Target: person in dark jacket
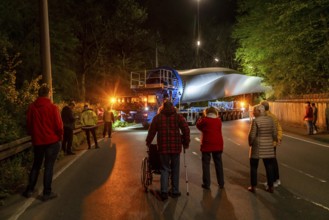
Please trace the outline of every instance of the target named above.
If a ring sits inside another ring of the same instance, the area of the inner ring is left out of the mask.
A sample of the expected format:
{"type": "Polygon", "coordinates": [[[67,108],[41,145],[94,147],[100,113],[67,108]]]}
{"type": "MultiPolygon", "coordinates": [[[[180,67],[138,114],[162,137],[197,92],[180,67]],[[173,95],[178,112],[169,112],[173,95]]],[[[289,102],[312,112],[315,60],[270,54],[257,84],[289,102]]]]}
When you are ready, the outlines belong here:
{"type": "Polygon", "coordinates": [[[76,154],[72,152],[73,132],[75,125],[75,118],[73,112],[74,106],[75,108],[75,104],[74,102],[70,102],[68,106],[65,106],[62,110],[61,115],[64,126],[64,134],[62,144],[62,149],[65,154],[70,155],[74,155],[76,154]]]}
{"type": "Polygon", "coordinates": [[[103,117],[104,125],[103,134],[103,138],[105,138],[107,132],[108,133],[108,137],[111,138],[112,130],[112,125],[114,121],[114,116],[113,112],[112,112],[110,107],[107,107],[107,110],[104,112],[103,117]]]}
{"type": "Polygon", "coordinates": [[[224,187],[224,180],[222,160],[223,144],[222,128],[222,124],[221,120],[218,116],[218,112],[215,107],[210,107],[204,110],[204,117],[200,118],[197,122],[196,127],[202,132],[201,141],[202,163],[203,177],[202,175],[203,182],[202,187],[205,189],[210,189],[210,182],[211,184],[210,175],[210,161],[212,156],[215,166],[217,181],[219,187],[222,188],[224,187]]]}
{"type": "Polygon", "coordinates": [[[316,134],[318,131],[317,125],[316,125],[318,117],[318,109],[315,104],[316,103],[312,103],[313,119],[312,123],[313,125],[313,134],[316,134]]]}
{"type": "Polygon", "coordinates": [[[56,159],[61,147],[60,144],[63,134],[63,125],[59,111],[59,109],[55,105],[51,103],[50,96],[50,90],[48,86],[44,85],[40,87],[38,93],[39,97],[29,106],[27,114],[27,131],[30,136],[31,134],[34,156],[33,165],[29,175],[29,180],[28,185],[23,195],[28,198],[32,196],[34,192],[40,170],[44,160],[43,194],[42,199],[44,201],[51,199],[56,198],[57,194],[52,191],[52,187],[53,170],[56,159]]]}
{"type": "Polygon", "coordinates": [[[184,117],[177,113],[176,109],[171,102],[168,101],[163,104],[162,109],[153,119],[148,132],[146,140],[146,145],[149,146],[152,142],[156,134],[157,138],[158,151],[160,155],[161,165],[162,163],[160,183],[161,181],[161,196],[162,200],[168,199],[168,183],[169,173],[171,173],[171,182],[172,188],[170,194],[173,198],[181,196],[179,189],[180,158],[180,154],[182,150],[182,144],[185,149],[189,148],[190,136],[190,131],[187,123],[184,117]]]}

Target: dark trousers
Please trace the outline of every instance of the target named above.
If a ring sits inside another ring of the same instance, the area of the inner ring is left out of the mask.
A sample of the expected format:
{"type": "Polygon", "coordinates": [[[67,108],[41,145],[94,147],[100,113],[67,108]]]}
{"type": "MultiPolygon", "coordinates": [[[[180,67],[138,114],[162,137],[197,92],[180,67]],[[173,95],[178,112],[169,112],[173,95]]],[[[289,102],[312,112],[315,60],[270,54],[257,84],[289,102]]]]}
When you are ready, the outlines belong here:
{"type": "Polygon", "coordinates": [[[67,153],[72,152],[73,133],[73,129],[69,127],[64,127],[64,132],[62,144],[62,149],[64,153],[67,153]]]}
{"type": "Polygon", "coordinates": [[[171,179],[172,193],[178,193],[179,191],[179,180],[180,160],[180,154],[160,154],[161,166],[161,176],[160,180],[161,186],[161,192],[166,193],[168,192],[169,176],[170,172],[171,174],[171,179]]]}
{"type": "MultiPolygon", "coordinates": [[[[273,159],[274,158],[264,158],[263,161],[265,167],[267,180],[267,183],[269,187],[273,187],[274,178],[273,159]]],[[[251,182],[251,186],[256,186],[257,184],[257,172],[259,161],[259,159],[250,158],[250,170],[251,182]]]]}
{"type": "Polygon", "coordinates": [[[43,194],[45,195],[49,195],[53,189],[51,188],[53,175],[53,170],[56,159],[60,149],[60,142],[57,142],[52,144],[47,145],[35,146],[33,147],[34,155],[34,160],[32,168],[29,175],[29,182],[26,190],[31,192],[34,191],[36,183],[37,183],[38,177],[43,161],[44,159],[44,170],[43,187],[44,185],[43,194]]]}
{"type": "Polygon", "coordinates": [[[313,120],[312,124],[313,122],[313,127],[314,131],[318,132],[316,131],[318,131],[316,123],[317,123],[317,119],[313,120]]]}
{"type": "Polygon", "coordinates": [[[97,139],[96,134],[96,128],[94,127],[89,128],[87,127],[82,128],[84,129],[86,134],[88,146],[89,150],[91,147],[90,136],[90,132],[92,135],[95,143],[95,147],[98,147],[97,139]]]}
{"type": "Polygon", "coordinates": [[[215,152],[202,152],[202,158],[203,182],[204,185],[209,187],[211,182],[210,175],[210,166],[211,156],[212,156],[215,166],[217,181],[218,185],[222,187],[224,186],[224,177],[223,170],[222,159],[221,154],[222,156],[222,151],[219,151],[215,152]]]}
{"type": "MultiPolygon", "coordinates": [[[[276,158],[273,158],[273,164],[274,178],[273,180],[275,181],[280,179],[279,174],[279,170],[278,163],[276,158]]],[[[277,150],[276,146],[274,149],[275,151],[275,156],[276,154],[276,148],[277,150]]]]}
{"type": "Polygon", "coordinates": [[[106,133],[108,133],[108,137],[111,137],[112,129],[112,122],[105,122],[104,124],[103,137],[107,136],[106,135],[106,133]]]}

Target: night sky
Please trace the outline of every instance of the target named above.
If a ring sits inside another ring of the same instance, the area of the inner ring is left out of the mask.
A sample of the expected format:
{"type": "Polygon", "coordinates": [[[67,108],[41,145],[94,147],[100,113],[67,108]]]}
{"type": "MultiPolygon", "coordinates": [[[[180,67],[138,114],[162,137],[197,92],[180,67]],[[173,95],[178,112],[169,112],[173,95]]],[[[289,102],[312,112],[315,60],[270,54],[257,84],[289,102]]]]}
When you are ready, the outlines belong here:
{"type": "MultiPolygon", "coordinates": [[[[197,12],[197,0],[146,0],[140,2],[148,8],[147,12],[148,14],[148,25],[154,30],[156,29],[175,34],[192,35],[195,31],[197,12]]],[[[229,23],[233,24],[235,20],[236,0],[200,0],[199,7],[200,32],[206,32],[205,29],[215,25],[219,25],[223,23],[229,23]]]]}

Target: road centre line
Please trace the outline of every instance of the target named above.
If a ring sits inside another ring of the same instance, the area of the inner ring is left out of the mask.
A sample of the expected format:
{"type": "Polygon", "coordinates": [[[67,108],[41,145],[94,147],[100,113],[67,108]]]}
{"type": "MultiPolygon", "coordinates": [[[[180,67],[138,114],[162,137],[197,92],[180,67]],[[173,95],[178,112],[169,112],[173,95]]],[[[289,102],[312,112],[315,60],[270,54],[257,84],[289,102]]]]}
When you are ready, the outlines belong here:
{"type": "Polygon", "coordinates": [[[295,139],[301,141],[302,141],[313,144],[324,147],[329,148],[329,145],[322,144],[315,142],[307,140],[293,136],[288,135],[284,134],[282,135],[288,137],[289,137],[293,139],[295,139]]]}

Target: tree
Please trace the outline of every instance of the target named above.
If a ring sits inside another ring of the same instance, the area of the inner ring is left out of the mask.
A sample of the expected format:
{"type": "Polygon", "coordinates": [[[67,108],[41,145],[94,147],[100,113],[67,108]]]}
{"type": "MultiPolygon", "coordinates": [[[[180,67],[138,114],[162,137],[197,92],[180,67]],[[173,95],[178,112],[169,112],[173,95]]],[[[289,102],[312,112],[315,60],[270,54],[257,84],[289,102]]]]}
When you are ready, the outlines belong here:
{"type": "Polygon", "coordinates": [[[244,72],[253,75],[263,76],[265,82],[273,87],[277,97],[291,94],[297,94],[323,92],[328,91],[327,87],[328,79],[328,29],[327,27],[328,19],[329,0],[323,0],[316,1],[308,0],[302,2],[298,1],[271,1],[249,0],[240,2],[240,15],[233,36],[240,43],[236,55],[242,66],[244,72]]]}

